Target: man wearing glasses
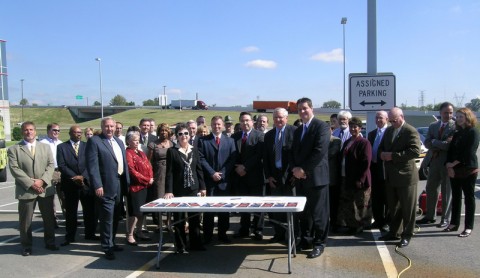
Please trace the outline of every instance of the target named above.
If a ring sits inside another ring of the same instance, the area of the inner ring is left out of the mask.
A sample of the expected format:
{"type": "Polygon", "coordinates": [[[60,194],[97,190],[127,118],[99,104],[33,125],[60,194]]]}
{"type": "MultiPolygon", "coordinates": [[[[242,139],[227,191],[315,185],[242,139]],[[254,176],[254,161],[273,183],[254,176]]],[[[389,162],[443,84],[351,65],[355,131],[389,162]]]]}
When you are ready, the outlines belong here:
{"type": "MultiPolygon", "coordinates": [[[[61,207],[62,214],[65,216],[64,200],[65,199],[61,185],[61,174],[58,168],[57,159],[56,160],[57,154],[57,146],[63,142],[59,138],[60,132],[60,128],[59,124],[55,123],[51,123],[47,125],[47,137],[39,142],[47,144],[50,146],[53,156],[55,170],[54,171],[52,179],[52,184],[55,188],[61,207]]],[[[53,203],[54,213],[54,217],[57,221],[56,213],[55,202],[53,203]]],[[[58,222],[55,223],[55,228],[58,228],[58,222]]],[[[54,198],[51,199],[54,201],[54,198]]]]}

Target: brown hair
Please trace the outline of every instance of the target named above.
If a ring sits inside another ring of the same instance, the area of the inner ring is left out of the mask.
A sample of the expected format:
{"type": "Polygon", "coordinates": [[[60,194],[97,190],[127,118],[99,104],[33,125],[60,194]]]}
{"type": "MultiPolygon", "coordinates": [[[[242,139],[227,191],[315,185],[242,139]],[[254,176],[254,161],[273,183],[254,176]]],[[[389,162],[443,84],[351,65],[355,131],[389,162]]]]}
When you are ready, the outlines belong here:
{"type": "Polygon", "coordinates": [[[476,115],[468,108],[464,107],[457,110],[456,113],[460,113],[465,115],[466,121],[465,126],[471,128],[476,126],[477,120],[476,115]]]}

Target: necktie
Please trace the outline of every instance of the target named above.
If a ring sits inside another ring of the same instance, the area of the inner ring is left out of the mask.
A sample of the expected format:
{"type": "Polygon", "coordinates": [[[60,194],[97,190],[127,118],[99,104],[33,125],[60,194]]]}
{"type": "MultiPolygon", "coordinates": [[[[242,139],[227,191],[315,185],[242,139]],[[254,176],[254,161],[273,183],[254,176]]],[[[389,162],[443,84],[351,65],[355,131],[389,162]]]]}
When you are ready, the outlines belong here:
{"type": "Polygon", "coordinates": [[[216,137],[216,143],[218,147],[220,144],[220,137],[216,137]]]}
{"type": "Polygon", "coordinates": [[[78,156],[79,142],[75,142],[74,144],[74,148],[75,154],[78,158],[78,156]]]}
{"type": "Polygon", "coordinates": [[[440,128],[439,131],[438,138],[441,139],[442,137],[445,126],[446,125],[442,123],[440,128]]]}
{"type": "Polygon", "coordinates": [[[339,135],[340,139],[342,139],[343,142],[343,139],[344,131],[342,128],[339,135]]]}
{"type": "Polygon", "coordinates": [[[245,144],[247,140],[247,133],[243,133],[242,140],[242,144],[245,144]]]}
{"type": "Polygon", "coordinates": [[[372,149],[372,161],[376,163],[377,161],[377,153],[379,145],[381,141],[382,136],[382,132],[379,128],[377,131],[377,132],[372,149]]]}
{"type": "Polygon", "coordinates": [[[303,125],[303,130],[301,138],[302,141],[304,137],[308,130],[308,128],[306,124],[303,125]]]}
{"type": "Polygon", "coordinates": [[[35,156],[35,146],[32,144],[30,149],[32,157],[33,156],[35,156]]]}
{"type": "Polygon", "coordinates": [[[117,160],[117,173],[120,175],[124,174],[123,173],[123,157],[122,152],[117,142],[112,138],[110,141],[110,143],[112,146],[115,156],[117,160]]]}
{"type": "Polygon", "coordinates": [[[281,129],[278,133],[277,139],[275,145],[275,161],[277,162],[281,162],[282,145],[282,132],[281,129]]]}
{"type": "Polygon", "coordinates": [[[398,134],[400,129],[399,128],[395,128],[393,134],[392,139],[392,143],[394,141],[398,134]]]}
{"type": "Polygon", "coordinates": [[[143,141],[144,145],[147,145],[148,143],[148,136],[144,136],[143,141]]]}

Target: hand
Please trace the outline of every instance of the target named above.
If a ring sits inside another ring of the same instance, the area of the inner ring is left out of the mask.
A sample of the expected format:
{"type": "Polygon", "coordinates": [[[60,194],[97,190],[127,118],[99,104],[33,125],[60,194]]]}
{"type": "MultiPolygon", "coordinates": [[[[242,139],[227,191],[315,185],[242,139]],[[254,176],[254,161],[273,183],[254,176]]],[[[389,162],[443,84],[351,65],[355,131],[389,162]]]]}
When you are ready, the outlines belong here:
{"type": "Polygon", "coordinates": [[[216,172],[210,177],[212,177],[213,181],[217,182],[221,180],[222,178],[222,173],[220,172],[216,172]]]}
{"type": "Polygon", "coordinates": [[[76,176],[75,176],[71,178],[73,182],[74,181],[78,186],[83,186],[84,184],[84,177],[80,175],[76,176]]]}
{"type": "Polygon", "coordinates": [[[206,190],[201,190],[198,192],[202,195],[199,196],[204,197],[206,196],[206,190]]]}
{"type": "Polygon", "coordinates": [[[380,158],[385,161],[391,161],[392,159],[392,152],[383,152],[380,154],[380,158]]]}
{"type": "Polygon", "coordinates": [[[450,178],[454,178],[455,177],[455,173],[453,168],[452,167],[448,167],[447,169],[447,173],[450,178]]]}
{"type": "Polygon", "coordinates": [[[242,177],[246,175],[246,173],[244,165],[240,164],[236,164],[235,167],[235,171],[238,175],[242,177]]]}
{"type": "Polygon", "coordinates": [[[150,185],[153,184],[154,180],[152,177],[149,182],[150,185]]]}
{"type": "Polygon", "coordinates": [[[276,182],[277,182],[275,178],[271,177],[270,178],[269,176],[268,181],[270,188],[275,189],[276,187],[276,182]]]}
{"type": "Polygon", "coordinates": [[[95,190],[95,192],[96,196],[99,197],[103,197],[104,195],[103,187],[101,187],[95,190]]]}
{"type": "Polygon", "coordinates": [[[165,193],[164,198],[165,199],[170,199],[174,197],[173,193],[165,193]]]}
{"type": "Polygon", "coordinates": [[[362,189],[363,185],[363,183],[359,181],[356,181],[356,186],[358,189],[362,189]]]}
{"type": "Polygon", "coordinates": [[[293,175],[296,177],[294,178],[301,179],[306,179],[306,174],[302,168],[300,167],[295,167],[292,169],[293,175]]]}

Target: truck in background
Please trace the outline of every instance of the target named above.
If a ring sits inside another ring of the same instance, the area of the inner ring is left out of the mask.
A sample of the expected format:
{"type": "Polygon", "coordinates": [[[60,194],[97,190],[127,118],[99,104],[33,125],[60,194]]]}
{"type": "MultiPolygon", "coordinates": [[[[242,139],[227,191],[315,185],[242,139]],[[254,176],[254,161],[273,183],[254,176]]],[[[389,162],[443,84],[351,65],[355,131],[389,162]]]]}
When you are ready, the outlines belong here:
{"type": "Polygon", "coordinates": [[[263,112],[272,111],[276,108],[280,108],[278,107],[284,108],[290,113],[297,113],[297,106],[295,101],[253,101],[253,109],[257,111],[258,112],[263,112]]]}
{"type": "Polygon", "coordinates": [[[172,100],[170,105],[170,109],[184,109],[203,110],[208,110],[208,107],[206,103],[201,100],[172,100]]]}
{"type": "Polygon", "coordinates": [[[4,120],[2,116],[0,116],[0,182],[5,182],[7,179],[7,163],[8,161],[6,143],[5,139],[4,124],[4,120]]]}

